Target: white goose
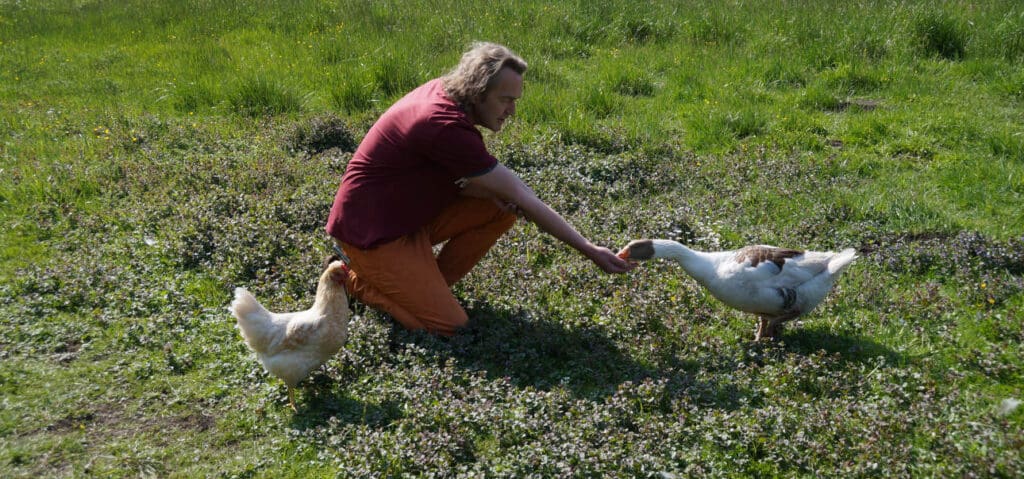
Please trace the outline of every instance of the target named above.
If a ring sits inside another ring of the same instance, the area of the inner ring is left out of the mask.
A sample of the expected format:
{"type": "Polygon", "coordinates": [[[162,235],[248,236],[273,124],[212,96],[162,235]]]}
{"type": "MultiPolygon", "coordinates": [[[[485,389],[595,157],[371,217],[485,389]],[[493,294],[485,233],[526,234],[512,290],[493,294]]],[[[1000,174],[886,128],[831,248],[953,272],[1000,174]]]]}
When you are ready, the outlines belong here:
{"type": "Polygon", "coordinates": [[[672,259],[678,262],[687,273],[707,289],[716,298],[730,307],[760,316],[754,340],[773,338],[781,331],[782,323],[809,312],[819,304],[831,290],[834,280],[856,257],[855,250],[851,248],[838,252],[802,251],[763,245],[749,246],[736,250],[716,252],[702,252],[691,249],[675,241],[662,239],[644,239],[631,242],[617,254],[623,259],[640,261],[658,258],[672,259]]]}

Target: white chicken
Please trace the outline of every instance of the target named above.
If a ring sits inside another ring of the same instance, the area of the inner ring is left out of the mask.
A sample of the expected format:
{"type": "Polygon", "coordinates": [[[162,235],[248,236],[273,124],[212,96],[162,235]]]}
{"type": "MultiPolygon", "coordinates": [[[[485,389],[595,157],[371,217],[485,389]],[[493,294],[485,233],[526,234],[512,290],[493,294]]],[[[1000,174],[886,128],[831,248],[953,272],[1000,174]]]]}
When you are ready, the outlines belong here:
{"type": "Polygon", "coordinates": [[[660,239],[632,240],[618,255],[626,260],[672,259],[678,262],[686,272],[724,304],[738,310],[758,315],[760,319],[754,339],[774,338],[780,331],[783,323],[809,312],[819,304],[831,290],[834,280],[856,257],[855,250],[851,248],[838,252],[803,251],[763,245],[749,246],[737,250],[714,252],[704,252],[693,250],[675,241],[660,239]]]}
{"type": "Polygon", "coordinates": [[[289,403],[295,411],[293,388],[315,368],[322,364],[339,351],[347,340],[349,309],[345,285],[348,270],[342,261],[329,261],[327,267],[320,276],[314,304],[310,309],[298,312],[274,313],[267,310],[245,288],[235,288],[235,297],[229,309],[236,319],[245,342],[255,353],[267,372],[282,379],[288,387],[289,403]]]}

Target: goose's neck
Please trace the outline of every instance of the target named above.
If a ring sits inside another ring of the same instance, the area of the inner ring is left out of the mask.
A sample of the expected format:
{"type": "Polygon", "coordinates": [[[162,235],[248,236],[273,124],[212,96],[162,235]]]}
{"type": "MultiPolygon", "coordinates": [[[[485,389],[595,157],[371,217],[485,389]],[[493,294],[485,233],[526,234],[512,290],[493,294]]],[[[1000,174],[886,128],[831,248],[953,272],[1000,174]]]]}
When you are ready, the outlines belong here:
{"type": "Polygon", "coordinates": [[[716,276],[716,266],[707,253],[691,249],[684,245],[675,241],[669,240],[656,240],[654,245],[655,247],[655,257],[674,260],[692,277],[702,283],[706,284],[716,276]]]}
{"type": "Polygon", "coordinates": [[[668,240],[654,240],[654,257],[674,260],[685,266],[691,260],[696,257],[697,252],[676,241],[668,240]]]}

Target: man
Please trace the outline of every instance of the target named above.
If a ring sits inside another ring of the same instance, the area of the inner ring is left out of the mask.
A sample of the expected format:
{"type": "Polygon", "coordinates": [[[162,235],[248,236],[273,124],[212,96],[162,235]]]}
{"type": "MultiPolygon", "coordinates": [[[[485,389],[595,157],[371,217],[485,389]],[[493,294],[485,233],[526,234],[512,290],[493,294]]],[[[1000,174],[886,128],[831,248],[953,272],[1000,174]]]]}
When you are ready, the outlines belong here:
{"type": "Polygon", "coordinates": [[[477,125],[497,132],[514,112],[523,91],[523,76],[528,64],[505,47],[491,43],[476,43],[463,55],[459,65],[446,76],[424,83],[391,106],[370,129],[349,163],[334,200],[326,230],[349,259],[348,293],[366,304],[388,313],[406,329],[424,329],[435,334],[452,335],[469,321],[449,288],[466,274],[514,223],[518,212],[556,238],[578,250],[607,273],[623,273],[635,267],[605,248],[592,244],[538,197],[515,173],[500,164],[487,150],[477,125]],[[436,258],[431,247],[446,241],[436,258]]]}

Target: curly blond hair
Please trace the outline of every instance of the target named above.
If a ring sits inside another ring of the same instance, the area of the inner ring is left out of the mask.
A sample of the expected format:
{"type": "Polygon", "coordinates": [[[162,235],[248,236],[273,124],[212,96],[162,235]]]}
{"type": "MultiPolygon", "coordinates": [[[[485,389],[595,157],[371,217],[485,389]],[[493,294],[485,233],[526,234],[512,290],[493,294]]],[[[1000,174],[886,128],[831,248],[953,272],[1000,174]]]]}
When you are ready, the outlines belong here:
{"type": "Polygon", "coordinates": [[[487,42],[474,42],[469,49],[463,54],[459,63],[454,69],[441,79],[446,93],[451,100],[464,107],[470,107],[478,98],[482,96],[493,83],[494,79],[502,68],[509,68],[521,75],[527,70],[527,63],[521,58],[506,47],[498,44],[487,42]]]}

